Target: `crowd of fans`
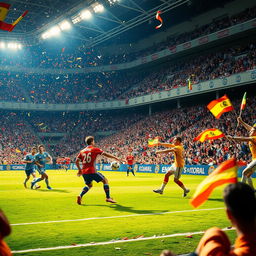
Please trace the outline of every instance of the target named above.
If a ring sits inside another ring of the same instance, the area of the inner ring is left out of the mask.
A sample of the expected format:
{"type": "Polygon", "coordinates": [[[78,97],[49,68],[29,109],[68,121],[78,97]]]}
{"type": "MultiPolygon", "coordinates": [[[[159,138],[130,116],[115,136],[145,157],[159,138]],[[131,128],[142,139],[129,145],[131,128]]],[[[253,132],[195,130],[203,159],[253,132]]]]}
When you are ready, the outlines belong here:
{"type": "Polygon", "coordinates": [[[1,117],[0,130],[0,164],[16,164],[21,163],[24,156],[29,149],[30,151],[31,146],[38,145],[39,141],[38,137],[32,132],[28,124],[21,118],[19,114],[12,112],[6,112],[1,111],[0,113],[1,117]]]}
{"type": "Polygon", "coordinates": [[[166,65],[135,73],[134,71],[126,72],[107,72],[84,74],[49,75],[45,74],[26,74],[1,73],[2,79],[0,83],[0,100],[7,101],[11,101],[41,103],[80,103],[106,101],[120,99],[129,99],[133,97],[164,91],[183,86],[187,86],[189,76],[193,84],[217,78],[221,78],[256,68],[256,43],[252,42],[246,45],[229,48],[218,52],[204,54],[175,62],[171,62],[166,65]]]}
{"type": "MultiPolygon", "coordinates": [[[[177,135],[182,136],[184,148],[186,153],[186,164],[218,164],[235,155],[240,161],[248,161],[250,158],[249,150],[245,143],[235,144],[225,139],[202,143],[193,141],[194,138],[205,129],[214,128],[218,128],[225,134],[229,134],[234,135],[237,125],[235,114],[231,112],[226,114],[224,118],[217,120],[212,116],[205,106],[194,107],[184,108],[157,113],[138,122],[127,129],[123,130],[119,133],[103,139],[99,144],[105,150],[120,157],[126,156],[131,150],[135,156],[136,162],[147,164],[161,164],[159,163],[171,164],[172,162],[170,155],[156,156],[155,152],[156,148],[148,148],[147,142],[150,137],[160,137],[162,141],[171,142],[174,136],[177,135]]],[[[254,111],[256,104],[250,101],[248,107],[243,116],[245,121],[251,124],[255,120],[256,116],[254,111]]],[[[241,127],[237,130],[237,135],[247,135],[241,127]]],[[[234,103],[238,106],[240,103],[235,101],[234,103]]]]}
{"type": "MultiPolygon", "coordinates": [[[[245,162],[250,160],[250,154],[246,143],[236,144],[225,139],[202,143],[193,141],[194,137],[204,130],[210,128],[218,128],[226,134],[234,135],[236,128],[236,118],[234,112],[226,113],[224,117],[218,120],[214,118],[204,105],[162,111],[154,113],[150,116],[144,113],[120,113],[97,114],[82,113],[73,116],[73,119],[67,114],[66,118],[60,119],[45,115],[44,119],[44,123],[49,125],[47,132],[58,132],[65,131],[67,132],[63,139],[56,145],[46,145],[55,157],[63,156],[67,156],[74,160],[78,152],[85,146],[84,139],[84,135],[96,135],[97,145],[107,152],[114,154],[120,158],[125,159],[128,154],[133,153],[137,163],[146,164],[172,164],[172,157],[169,155],[156,156],[155,152],[156,148],[148,147],[148,138],[160,137],[161,141],[171,142],[174,136],[178,135],[182,137],[186,155],[186,164],[217,164],[235,155],[240,160],[245,162]],[[62,122],[70,124],[61,128],[62,122]],[[56,128],[60,125],[60,129],[56,128]]],[[[22,156],[32,146],[39,143],[39,139],[34,134],[29,127],[28,121],[38,133],[37,119],[30,118],[11,112],[6,113],[2,111],[3,120],[0,125],[1,130],[0,139],[0,155],[1,163],[7,164],[21,163],[22,156]]],[[[244,121],[252,124],[256,117],[255,111],[256,103],[249,99],[246,109],[243,114],[244,121]]],[[[247,135],[242,127],[238,127],[237,135],[247,135]]],[[[239,102],[234,100],[233,105],[239,106],[239,102]]],[[[99,159],[99,162],[107,162],[107,159],[99,159]]]]}

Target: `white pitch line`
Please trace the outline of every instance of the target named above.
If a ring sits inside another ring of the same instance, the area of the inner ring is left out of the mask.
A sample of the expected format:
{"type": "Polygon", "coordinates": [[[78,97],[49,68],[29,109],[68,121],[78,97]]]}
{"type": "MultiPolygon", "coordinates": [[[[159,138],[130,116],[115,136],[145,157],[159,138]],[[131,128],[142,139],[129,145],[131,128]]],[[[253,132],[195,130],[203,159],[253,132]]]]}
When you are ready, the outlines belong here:
{"type": "MultiPolygon", "coordinates": [[[[196,232],[178,233],[174,234],[158,236],[144,237],[136,239],[122,240],[115,240],[104,242],[91,243],[79,244],[75,245],[61,246],[45,248],[41,248],[22,250],[12,251],[13,254],[26,253],[44,251],[58,250],[65,249],[77,248],[86,247],[97,246],[102,245],[106,245],[123,243],[140,241],[144,241],[148,240],[159,239],[175,237],[193,235],[203,234],[206,232],[204,231],[200,231],[196,232]]],[[[234,230],[232,227],[232,229],[224,228],[223,231],[234,230]]]]}
{"type": "Polygon", "coordinates": [[[32,225],[46,224],[53,223],[73,222],[86,221],[94,220],[107,219],[111,219],[131,217],[147,216],[172,214],[179,213],[197,212],[206,211],[213,211],[223,209],[225,208],[211,208],[209,209],[202,209],[188,210],[174,211],[166,212],[154,213],[136,214],[127,215],[113,216],[95,217],[79,219],[67,220],[59,220],[39,222],[20,223],[11,224],[11,226],[15,226],[32,225]]]}

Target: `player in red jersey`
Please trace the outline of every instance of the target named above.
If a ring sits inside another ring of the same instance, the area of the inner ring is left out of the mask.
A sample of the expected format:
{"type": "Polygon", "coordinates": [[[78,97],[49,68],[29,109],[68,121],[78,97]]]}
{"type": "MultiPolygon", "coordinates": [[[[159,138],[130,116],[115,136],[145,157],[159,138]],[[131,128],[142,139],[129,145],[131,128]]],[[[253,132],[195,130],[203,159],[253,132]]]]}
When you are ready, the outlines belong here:
{"type": "Polygon", "coordinates": [[[108,181],[102,174],[96,171],[95,164],[98,155],[100,155],[117,160],[117,161],[122,162],[120,159],[112,155],[102,151],[102,150],[96,147],[95,148],[95,144],[94,137],[90,136],[89,136],[85,138],[85,141],[88,146],[85,148],[81,150],[76,159],[76,165],[78,169],[78,171],[77,175],[80,176],[82,175],[84,179],[86,185],[83,189],[79,196],[77,198],[77,202],[80,206],[82,199],[82,197],[88,192],[91,187],[92,189],[92,181],[101,182],[105,185],[103,187],[106,194],[106,202],[115,203],[117,203],[110,197],[110,193],[108,181]],[[82,162],[82,169],[80,166],[80,162],[82,162]]]}
{"type": "Polygon", "coordinates": [[[130,170],[135,177],[135,174],[133,168],[134,160],[134,156],[131,154],[127,156],[126,159],[128,165],[127,170],[127,176],[129,176],[129,172],[130,170]]]}

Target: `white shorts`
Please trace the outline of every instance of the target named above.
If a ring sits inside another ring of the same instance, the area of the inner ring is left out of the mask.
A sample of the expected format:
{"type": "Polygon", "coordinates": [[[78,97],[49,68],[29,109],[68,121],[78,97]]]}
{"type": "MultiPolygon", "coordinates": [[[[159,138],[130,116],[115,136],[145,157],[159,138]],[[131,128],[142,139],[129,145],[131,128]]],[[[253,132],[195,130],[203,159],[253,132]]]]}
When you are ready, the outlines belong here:
{"type": "Polygon", "coordinates": [[[249,163],[243,171],[244,172],[246,170],[251,169],[254,173],[256,170],[256,160],[251,160],[253,161],[249,163]]]}
{"type": "Polygon", "coordinates": [[[180,179],[183,169],[183,167],[177,167],[174,165],[172,165],[169,169],[168,171],[173,171],[174,172],[174,176],[176,179],[180,179]]]}

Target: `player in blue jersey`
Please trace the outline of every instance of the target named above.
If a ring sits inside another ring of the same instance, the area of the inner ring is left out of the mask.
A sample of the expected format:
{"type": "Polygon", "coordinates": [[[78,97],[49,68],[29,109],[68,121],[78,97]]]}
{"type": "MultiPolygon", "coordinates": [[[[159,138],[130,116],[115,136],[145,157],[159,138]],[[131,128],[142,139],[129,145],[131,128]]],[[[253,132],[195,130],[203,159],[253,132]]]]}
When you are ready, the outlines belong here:
{"type": "MultiPolygon", "coordinates": [[[[35,181],[36,177],[34,165],[35,156],[37,152],[37,148],[35,147],[33,147],[31,151],[31,153],[26,155],[23,161],[24,164],[25,162],[25,168],[26,178],[24,182],[24,187],[27,188],[26,182],[29,180],[31,175],[32,175],[35,181]]],[[[40,188],[40,186],[38,186],[35,188],[40,188]]]]}
{"type": "Polygon", "coordinates": [[[41,178],[37,178],[36,180],[31,183],[31,189],[33,189],[34,185],[38,182],[42,180],[45,180],[46,185],[49,190],[51,190],[52,189],[49,184],[48,175],[47,176],[45,167],[46,163],[52,163],[52,158],[46,151],[45,153],[45,148],[43,145],[39,145],[38,147],[38,151],[39,151],[35,156],[35,164],[37,168],[37,170],[41,176],[41,178]]]}

